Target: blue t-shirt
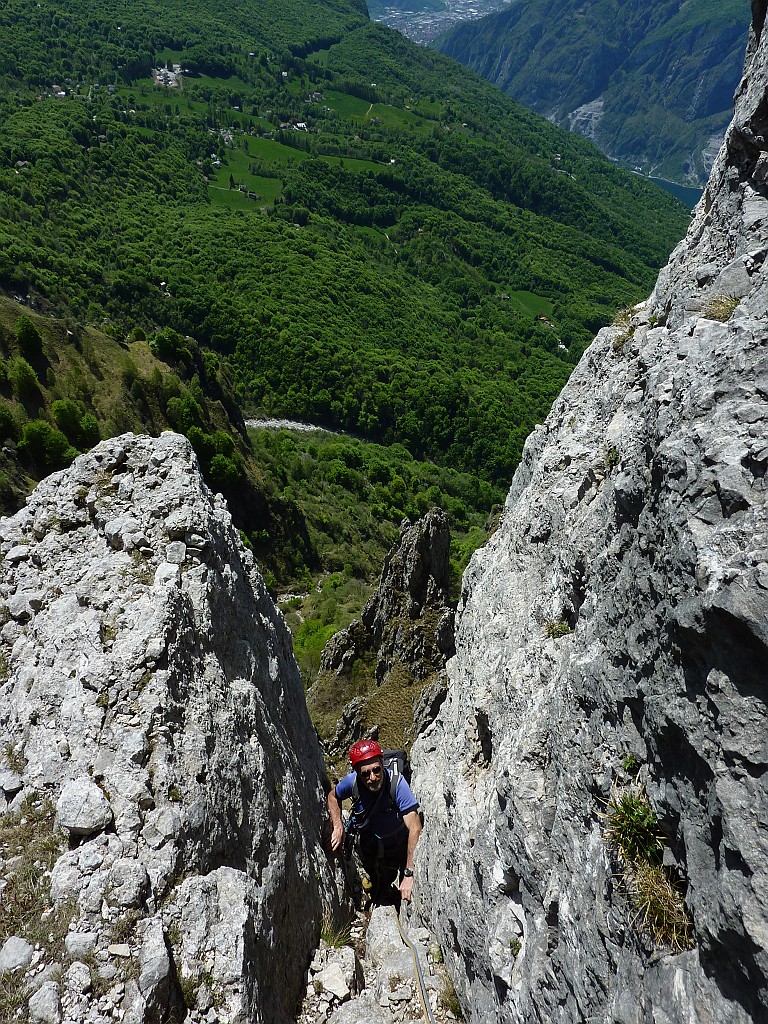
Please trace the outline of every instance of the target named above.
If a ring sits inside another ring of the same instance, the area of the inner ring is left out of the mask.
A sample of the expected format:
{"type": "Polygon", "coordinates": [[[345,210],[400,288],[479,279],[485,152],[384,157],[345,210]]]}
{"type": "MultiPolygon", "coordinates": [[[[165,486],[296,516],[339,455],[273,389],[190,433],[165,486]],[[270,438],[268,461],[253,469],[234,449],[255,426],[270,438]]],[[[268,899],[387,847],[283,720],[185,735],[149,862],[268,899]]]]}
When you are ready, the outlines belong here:
{"type": "MultiPolygon", "coordinates": [[[[359,797],[353,803],[353,813],[358,820],[366,821],[366,826],[362,834],[367,837],[381,839],[385,846],[393,844],[401,838],[403,827],[402,816],[416,810],[420,806],[403,775],[399,775],[395,794],[397,810],[392,806],[391,795],[391,775],[386,769],[382,787],[383,792],[374,793],[367,789],[362,783],[358,783],[359,797]],[[378,800],[380,801],[372,819],[368,822],[368,813],[378,800]]],[[[337,784],[335,792],[340,802],[352,797],[356,774],[354,771],[349,773],[337,784]]]]}

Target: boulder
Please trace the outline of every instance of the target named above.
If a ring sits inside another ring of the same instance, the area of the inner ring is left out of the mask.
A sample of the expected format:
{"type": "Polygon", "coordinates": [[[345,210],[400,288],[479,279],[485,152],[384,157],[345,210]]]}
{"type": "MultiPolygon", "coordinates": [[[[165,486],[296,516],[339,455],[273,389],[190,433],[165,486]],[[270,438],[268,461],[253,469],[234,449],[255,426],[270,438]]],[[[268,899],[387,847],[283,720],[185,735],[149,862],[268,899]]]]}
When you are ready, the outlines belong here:
{"type": "Polygon", "coordinates": [[[65,784],[57,801],[56,810],[58,824],[73,836],[88,836],[103,830],[111,824],[113,815],[108,801],[101,789],[89,777],[81,776],[65,784]]]}

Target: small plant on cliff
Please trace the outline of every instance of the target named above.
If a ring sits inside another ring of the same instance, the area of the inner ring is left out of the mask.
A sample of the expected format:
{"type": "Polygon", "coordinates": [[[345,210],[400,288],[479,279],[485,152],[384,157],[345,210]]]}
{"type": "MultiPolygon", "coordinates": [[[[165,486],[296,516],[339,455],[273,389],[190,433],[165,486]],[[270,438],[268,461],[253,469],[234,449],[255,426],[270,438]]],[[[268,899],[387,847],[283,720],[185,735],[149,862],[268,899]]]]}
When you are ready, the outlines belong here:
{"type": "Polygon", "coordinates": [[[612,323],[613,326],[619,329],[613,340],[613,348],[615,352],[620,352],[624,346],[634,335],[636,328],[633,318],[634,312],[633,308],[628,306],[618,311],[612,323]]]}
{"type": "Polygon", "coordinates": [[[544,625],[544,633],[548,639],[558,639],[564,636],[571,634],[573,631],[570,625],[563,619],[557,620],[547,620],[544,625]]]}
{"type": "Polygon", "coordinates": [[[723,322],[727,322],[740,302],[740,298],[730,295],[716,295],[710,299],[704,308],[703,315],[708,319],[723,322]]]}
{"type": "Polygon", "coordinates": [[[663,837],[659,830],[657,818],[645,794],[639,790],[632,788],[612,795],[609,801],[605,816],[605,838],[616,850],[622,860],[633,862],[638,860],[648,864],[660,860],[664,848],[663,837]]]}
{"type": "Polygon", "coordinates": [[[4,759],[9,768],[20,775],[24,770],[27,762],[22,752],[16,749],[10,741],[5,743],[4,752],[4,759]]]}
{"type": "Polygon", "coordinates": [[[446,975],[443,981],[442,988],[438,998],[439,1004],[443,1009],[452,1013],[456,1020],[463,1021],[464,1017],[463,1011],[457,994],[454,986],[450,978],[446,975]]]}
{"type": "Polygon", "coordinates": [[[620,463],[620,455],[615,446],[610,446],[606,451],[604,460],[605,468],[609,471],[615,468],[620,463]]]}
{"type": "Polygon", "coordinates": [[[622,768],[625,773],[630,776],[636,776],[641,766],[640,762],[633,753],[629,753],[622,759],[622,768]]]}
{"type": "Polygon", "coordinates": [[[617,855],[625,888],[635,913],[633,921],[656,945],[665,946],[678,952],[692,947],[692,924],[681,892],[662,863],[664,840],[656,816],[645,793],[636,785],[612,792],[604,815],[604,839],[617,855]]]}
{"type": "Polygon", "coordinates": [[[339,948],[350,945],[352,941],[351,928],[351,921],[338,920],[332,913],[328,912],[323,915],[320,931],[320,938],[326,945],[332,948],[339,948]]]}

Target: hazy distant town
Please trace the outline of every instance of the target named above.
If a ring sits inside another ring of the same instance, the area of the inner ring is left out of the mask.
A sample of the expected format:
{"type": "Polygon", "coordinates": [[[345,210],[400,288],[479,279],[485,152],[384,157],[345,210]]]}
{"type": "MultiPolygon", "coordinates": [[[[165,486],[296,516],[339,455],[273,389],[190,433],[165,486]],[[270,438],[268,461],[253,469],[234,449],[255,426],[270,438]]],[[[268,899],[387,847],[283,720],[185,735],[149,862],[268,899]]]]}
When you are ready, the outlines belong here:
{"type": "Polygon", "coordinates": [[[509,5],[509,0],[445,0],[444,10],[421,10],[417,0],[413,5],[413,10],[397,6],[384,6],[383,10],[374,14],[374,20],[382,22],[423,46],[458,21],[477,19],[509,5]]]}

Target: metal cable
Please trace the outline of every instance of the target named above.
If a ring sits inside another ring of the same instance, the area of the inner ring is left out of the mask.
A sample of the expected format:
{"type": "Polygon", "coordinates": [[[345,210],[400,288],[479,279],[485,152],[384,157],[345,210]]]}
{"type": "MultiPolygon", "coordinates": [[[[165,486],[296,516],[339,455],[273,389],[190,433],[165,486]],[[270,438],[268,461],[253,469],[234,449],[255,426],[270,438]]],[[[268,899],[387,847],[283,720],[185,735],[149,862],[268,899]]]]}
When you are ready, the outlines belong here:
{"type": "Polygon", "coordinates": [[[431,1024],[436,1024],[432,1011],[425,984],[421,966],[416,948],[404,932],[401,924],[399,914],[393,905],[392,910],[395,916],[399,932],[402,940],[410,950],[414,964],[415,972],[418,983],[420,997],[425,1018],[431,1024]]]}

